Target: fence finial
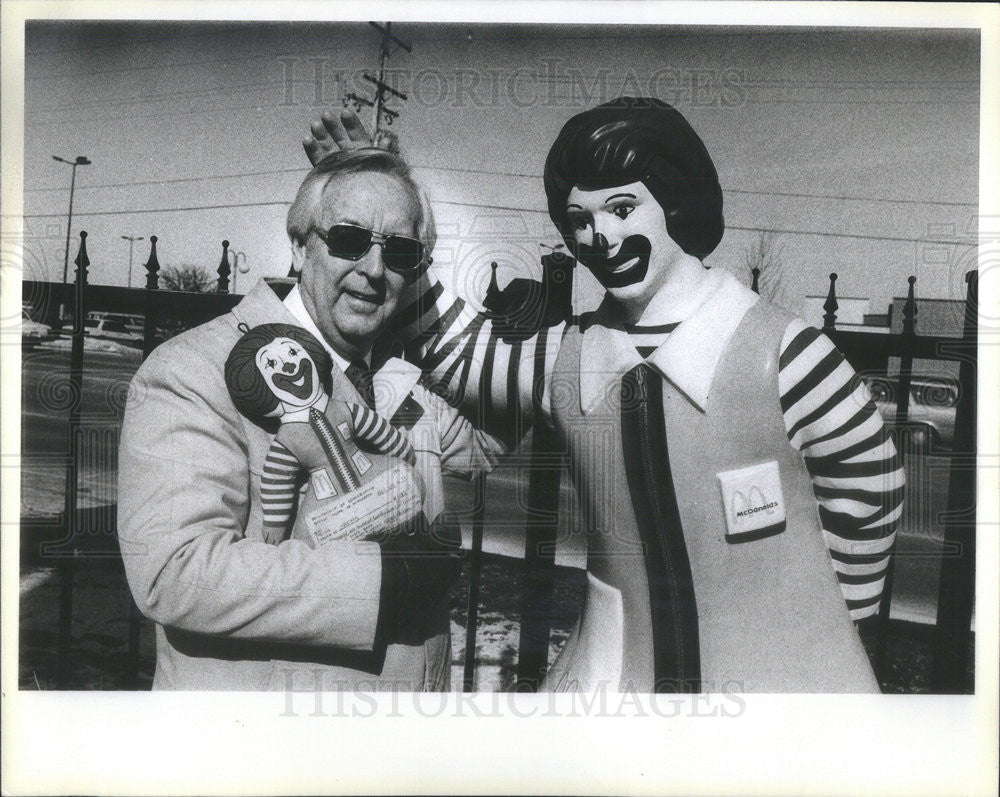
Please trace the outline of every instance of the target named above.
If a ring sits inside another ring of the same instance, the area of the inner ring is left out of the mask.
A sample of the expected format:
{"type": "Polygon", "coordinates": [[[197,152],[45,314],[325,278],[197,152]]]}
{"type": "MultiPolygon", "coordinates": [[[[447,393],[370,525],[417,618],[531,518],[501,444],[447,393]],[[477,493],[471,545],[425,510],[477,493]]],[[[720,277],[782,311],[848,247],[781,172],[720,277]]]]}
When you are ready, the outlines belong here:
{"type": "Polygon", "coordinates": [[[903,334],[907,334],[911,335],[915,334],[917,307],[914,294],[914,286],[916,281],[916,277],[911,275],[908,279],[909,286],[907,298],[903,308],[903,334]]]}
{"type": "Polygon", "coordinates": [[[755,267],[751,269],[752,277],[752,281],[751,290],[759,295],[759,276],[761,271],[759,267],[755,267]]]}
{"type": "Polygon", "coordinates": [[[835,285],[838,275],[834,273],[829,274],[830,285],[827,298],[823,306],[825,312],[823,330],[834,330],[836,321],[836,312],[839,307],[836,297],[835,285]]]}
{"type": "Polygon", "coordinates": [[[231,270],[228,254],[229,240],[223,240],[222,243],[223,250],[218,272],[217,292],[222,293],[228,293],[229,277],[231,270]]]}
{"type": "Polygon", "coordinates": [[[87,231],[80,231],[80,245],[79,250],[74,262],[77,267],[77,274],[79,279],[86,283],[87,268],[90,264],[86,248],[87,231]]]}
{"type": "Polygon", "coordinates": [[[157,236],[153,235],[149,238],[151,247],[149,258],[145,265],[147,275],[146,288],[150,290],[154,290],[158,289],[158,272],[160,269],[156,252],[157,236]]]}

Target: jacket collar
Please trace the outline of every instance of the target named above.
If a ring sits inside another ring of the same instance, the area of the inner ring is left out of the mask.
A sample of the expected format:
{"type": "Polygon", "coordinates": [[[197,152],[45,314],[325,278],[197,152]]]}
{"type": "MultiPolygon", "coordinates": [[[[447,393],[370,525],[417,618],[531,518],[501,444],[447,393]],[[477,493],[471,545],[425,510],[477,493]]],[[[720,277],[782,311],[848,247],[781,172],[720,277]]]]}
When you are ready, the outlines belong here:
{"type": "MultiPolygon", "coordinates": [[[[392,341],[382,340],[373,347],[372,360],[377,369],[372,377],[377,411],[389,419],[420,379],[421,371],[419,367],[391,355],[392,341]]],[[[302,327],[301,322],[290,312],[272,286],[262,279],[254,287],[232,311],[238,323],[245,323],[249,328],[267,323],[285,323],[302,327]]],[[[335,365],[332,370],[330,398],[355,403],[363,403],[360,395],[339,366],[335,365]]]]}
{"type": "MultiPolygon", "coordinates": [[[[704,412],[718,364],[731,338],[746,312],[758,301],[759,297],[743,285],[725,269],[715,268],[707,272],[705,297],[692,312],[646,360],[693,403],[698,409],[704,412]]],[[[642,361],[626,331],[616,303],[607,297],[583,333],[580,368],[580,400],[582,413],[590,413],[610,391],[617,391],[621,376],[642,361]]]]}

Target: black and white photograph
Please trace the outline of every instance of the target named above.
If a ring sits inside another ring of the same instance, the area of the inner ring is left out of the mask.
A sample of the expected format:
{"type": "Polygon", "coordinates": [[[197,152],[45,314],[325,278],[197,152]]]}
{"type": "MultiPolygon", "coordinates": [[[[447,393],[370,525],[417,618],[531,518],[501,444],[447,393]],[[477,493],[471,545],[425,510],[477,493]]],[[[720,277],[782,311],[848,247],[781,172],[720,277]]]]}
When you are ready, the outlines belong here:
{"type": "Polygon", "coordinates": [[[585,792],[590,793],[995,793],[997,764],[996,265],[998,261],[996,48],[998,8],[968,4],[590,3],[545,4],[207,4],[13,3],[4,5],[2,284],[4,760],[18,764],[5,793],[585,792]],[[163,718],[172,745],[206,756],[188,770],[142,781],[143,729],[163,718]],[[206,745],[234,750],[223,771],[213,771],[206,745]],[[123,736],[117,755],[89,734],[123,736]],[[882,743],[893,773],[871,769],[882,743]],[[300,755],[335,768],[304,772],[300,755]]]}

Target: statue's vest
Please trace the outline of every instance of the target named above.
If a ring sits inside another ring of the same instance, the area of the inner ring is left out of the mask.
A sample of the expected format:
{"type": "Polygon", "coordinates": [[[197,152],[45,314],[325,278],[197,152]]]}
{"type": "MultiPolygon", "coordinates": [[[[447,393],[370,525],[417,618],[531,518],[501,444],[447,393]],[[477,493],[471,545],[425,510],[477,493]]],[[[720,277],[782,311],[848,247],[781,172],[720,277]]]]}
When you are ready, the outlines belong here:
{"type": "Polygon", "coordinates": [[[703,413],[655,369],[646,372],[662,386],[663,422],[659,439],[642,439],[629,429],[628,395],[622,396],[618,384],[586,415],[581,408],[579,372],[588,365],[580,326],[567,329],[555,366],[550,394],[554,421],[565,442],[589,544],[587,601],[580,621],[548,676],[545,689],[685,691],[670,682],[678,675],[663,666],[664,652],[695,646],[685,666],[695,668],[694,689],[703,691],[788,692],[878,692],[877,684],[837,582],[818,517],[817,504],[802,456],[789,444],[780,407],[777,381],[780,343],[791,316],[761,300],[747,311],[721,356],[703,413]],[[667,494],[682,528],[661,522],[651,538],[648,505],[636,491],[637,460],[656,463],[672,484],[657,484],[652,492],[667,494]],[[681,573],[689,573],[686,586],[664,578],[650,549],[663,549],[682,561],[681,573]],[[743,520],[758,531],[739,534],[743,520]]]}

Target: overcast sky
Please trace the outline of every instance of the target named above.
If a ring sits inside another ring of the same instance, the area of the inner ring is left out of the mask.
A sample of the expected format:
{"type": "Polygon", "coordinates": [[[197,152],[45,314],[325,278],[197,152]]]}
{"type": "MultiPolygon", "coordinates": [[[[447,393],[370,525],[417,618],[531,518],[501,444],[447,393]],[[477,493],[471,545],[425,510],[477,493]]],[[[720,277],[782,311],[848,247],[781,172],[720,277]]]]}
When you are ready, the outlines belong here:
{"type": "MultiPolygon", "coordinates": [[[[786,292],[793,297],[826,292],[828,272],[837,271],[840,294],[871,299],[874,313],[905,291],[907,275],[916,274],[918,297],[962,297],[976,231],[979,125],[979,42],[977,31],[740,29],[712,27],[504,26],[405,23],[393,30],[413,46],[388,58],[388,82],[410,97],[388,104],[400,114],[392,128],[432,197],[442,236],[434,260],[462,293],[482,296],[492,259],[503,265],[501,280],[538,269],[539,243],[559,240],[546,214],[541,172],[546,152],[562,124],[573,114],[622,94],[653,94],[679,107],[702,137],[716,162],[725,194],[727,233],[708,263],[742,271],[745,250],[760,230],[780,230],[786,292]]],[[[378,37],[366,23],[31,23],[27,27],[25,65],[25,154],[26,278],[61,278],[70,169],[50,157],[87,155],[94,163],[78,170],[73,233],[87,229],[93,283],[125,284],[129,246],[120,236],[158,236],[161,265],[200,264],[214,272],[226,237],[251,268],[236,284],[242,294],[260,276],[285,274],[290,260],[283,216],[307,167],[300,143],[310,119],[326,108],[339,108],[344,93],[371,94],[360,73],[377,70],[378,37]]],[[[138,284],[149,243],[136,246],[133,284],[138,284]]],[[[593,295],[585,274],[577,279],[579,298],[593,295]]]]}

